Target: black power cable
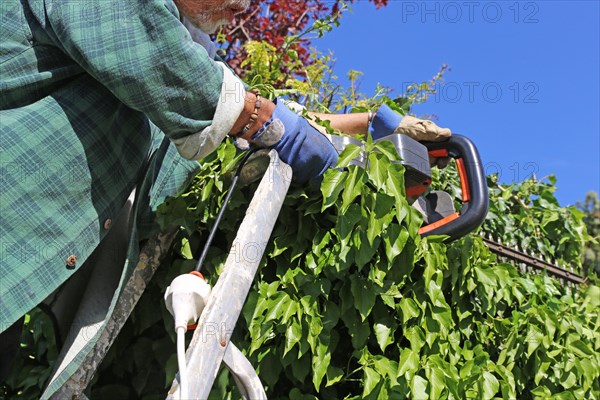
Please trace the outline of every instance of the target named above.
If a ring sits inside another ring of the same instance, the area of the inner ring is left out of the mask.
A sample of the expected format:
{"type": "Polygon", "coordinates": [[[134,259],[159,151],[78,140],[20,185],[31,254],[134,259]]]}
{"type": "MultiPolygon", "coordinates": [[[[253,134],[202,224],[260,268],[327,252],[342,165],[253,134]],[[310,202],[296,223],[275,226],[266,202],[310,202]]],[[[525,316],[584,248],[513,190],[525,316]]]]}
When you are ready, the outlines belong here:
{"type": "Polygon", "coordinates": [[[227,205],[231,197],[236,185],[242,169],[248,160],[251,155],[261,149],[256,147],[249,150],[247,154],[243,157],[233,179],[230,187],[225,197],[214,224],[210,232],[200,257],[194,271],[199,272],[201,269],[207,255],[210,246],[214,238],[216,231],[221,220],[227,205]]]}

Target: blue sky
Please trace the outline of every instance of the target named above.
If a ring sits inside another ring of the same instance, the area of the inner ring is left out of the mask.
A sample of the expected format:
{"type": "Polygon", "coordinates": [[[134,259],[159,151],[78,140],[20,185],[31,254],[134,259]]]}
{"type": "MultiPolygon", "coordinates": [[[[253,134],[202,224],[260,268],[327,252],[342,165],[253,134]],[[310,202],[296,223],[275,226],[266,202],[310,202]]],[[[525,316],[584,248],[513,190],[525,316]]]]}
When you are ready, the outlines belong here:
{"type": "Polygon", "coordinates": [[[468,136],[477,144],[488,173],[498,172],[502,182],[521,181],[534,173],[539,179],[553,173],[558,178],[556,195],[563,207],[583,200],[588,190],[600,191],[600,63],[600,12],[599,1],[408,1],[390,0],[388,6],[378,10],[370,3],[363,0],[352,5],[353,12],[344,16],[340,27],[313,43],[321,51],[333,50],[336,60],[334,71],[342,78],[351,68],[364,72],[361,91],[372,95],[377,82],[395,89],[395,94],[401,94],[408,83],[429,80],[444,63],[453,69],[445,75],[445,85],[437,96],[412,110],[418,115],[437,114],[437,124],[468,136]]]}

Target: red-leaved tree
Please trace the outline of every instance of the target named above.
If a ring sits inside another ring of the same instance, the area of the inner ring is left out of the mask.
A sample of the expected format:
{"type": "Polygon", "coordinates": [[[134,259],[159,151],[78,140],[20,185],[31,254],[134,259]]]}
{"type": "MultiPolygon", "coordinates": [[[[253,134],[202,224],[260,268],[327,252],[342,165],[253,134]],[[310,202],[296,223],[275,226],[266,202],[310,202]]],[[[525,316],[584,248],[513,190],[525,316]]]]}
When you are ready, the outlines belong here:
{"type": "MultiPolygon", "coordinates": [[[[247,40],[265,41],[277,48],[281,48],[284,43],[286,37],[300,33],[313,21],[338,14],[341,9],[341,0],[252,0],[250,6],[246,12],[237,16],[234,22],[223,30],[225,42],[222,47],[225,51],[225,59],[238,74],[243,76],[241,65],[246,56],[242,46],[247,40]]],[[[310,39],[304,38],[293,44],[293,49],[297,52],[299,60],[305,65],[311,64],[309,48],[310,39]]],[[[378,8],[387,5],[388,0],[369,0],[378,8]]],[[[352,4],[355,0],[351,0],[347,2],[352,4]]],[[[282,73],[286,73],[284,65],[282,73]]]]}

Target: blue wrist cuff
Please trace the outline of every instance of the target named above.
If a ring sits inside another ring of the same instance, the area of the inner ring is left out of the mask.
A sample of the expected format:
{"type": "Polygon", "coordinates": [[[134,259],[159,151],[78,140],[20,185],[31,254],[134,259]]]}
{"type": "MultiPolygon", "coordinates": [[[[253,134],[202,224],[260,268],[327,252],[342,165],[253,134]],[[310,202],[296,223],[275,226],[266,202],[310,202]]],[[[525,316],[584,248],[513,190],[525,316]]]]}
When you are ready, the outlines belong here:
{"type": "Polygon", "coordinates": [[[369,128],[369,133],[374,140],[393,134],[396,129],[399,125],[402,119],[400,115],[383,103],[377,111],[369,128]]]}

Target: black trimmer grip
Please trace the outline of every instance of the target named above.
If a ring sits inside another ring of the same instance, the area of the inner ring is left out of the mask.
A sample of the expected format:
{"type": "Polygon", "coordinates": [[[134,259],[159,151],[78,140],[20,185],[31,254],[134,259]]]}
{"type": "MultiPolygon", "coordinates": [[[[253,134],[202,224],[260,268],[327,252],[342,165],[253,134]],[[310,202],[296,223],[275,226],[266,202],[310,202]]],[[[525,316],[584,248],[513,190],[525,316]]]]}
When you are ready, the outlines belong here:
{"type": "Polygon", "coordinates": [[[459,211],[431,224],[422,227],[419,231],[421,236],[436,235],[449,235],[449,241],[455,240],[468,234],[476,229],[483,223],[488,211],[488,189],[483,167],[478,151],[473,142],[463,135],[453,134],[449,140],[440,142],[421,142],[427,147],[430,157],[451,157],[455,159],[460,178],[462,193],[462,207],[459,211]]]}

